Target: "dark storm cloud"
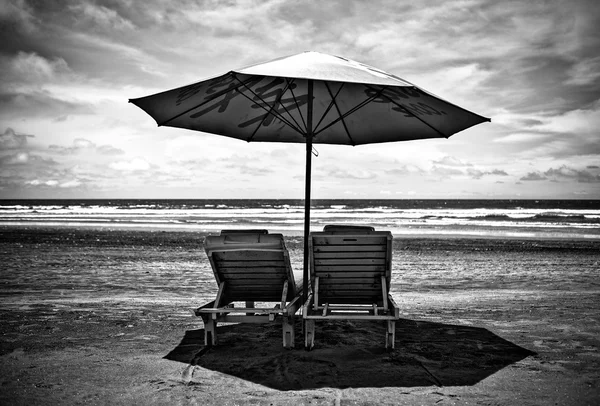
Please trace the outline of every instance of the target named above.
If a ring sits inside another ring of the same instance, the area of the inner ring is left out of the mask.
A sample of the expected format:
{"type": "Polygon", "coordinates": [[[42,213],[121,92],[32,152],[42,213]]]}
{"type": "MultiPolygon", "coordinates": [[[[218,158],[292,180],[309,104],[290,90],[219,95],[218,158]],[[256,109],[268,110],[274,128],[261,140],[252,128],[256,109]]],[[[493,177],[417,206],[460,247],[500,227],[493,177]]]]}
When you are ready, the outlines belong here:
{"type": "Polygon", "coordinates": [[[48,94],[41,92],[37,92],[33,94],[22,94],[17,93],[7,94],[0,94],[0,116],[5,118],[10,117],[21,117],[26,113],[28,117],[49,117],[54,118],[63,117],[73,114],[93,114],[93,109],[89,106],[57,99],[48,94]]]}
{"type": "Polygon", "coordinates": [[[538,171],[530,172],[525,176],[519,179],[522,181],[543,181],[548,180],[552,182],[566,182],[589,183],[600,183],[600,172],[594,168],[578,169],[565,165],[555,168],[551,168],[543,172],[538,171]]]}
{"type": "Polygon", "coordinates": [[[77,76],[69,67],[64,59],[57,57],[50,59],[45,58],[35,53],[19,52],[13,55],[6,55],[0,54],[0,117],[4,119],[27,116],[28,117],[50,117],[54,118],[74,114],[90,114],[94,111],[89,104],[67,100],[68,94],[55,91],[52,87],[69,85],[77,80],[77,76]]]}
{"type": "MultiPolygon", "coordinates": [[[[551,168],[543,173],[544,175],[551,179],[559,181],[561,180],[570,181],[575,181],[581,183],[600,183],[600,174],[597,170],[595,174],[588,170],[581,170],[575,169],[564,165],[558,168],[551,168]]],[[[594,168],[587,168],[590,169],[596,169],[594,168]]]]}
{"type": "Polygon", "coordinates": [[[7,128],[3,134],[0,134],[0,150],[19,149],[27,147],[27,138],[33,138],[33,135],[16,133],[12,128],[7,128]]]}

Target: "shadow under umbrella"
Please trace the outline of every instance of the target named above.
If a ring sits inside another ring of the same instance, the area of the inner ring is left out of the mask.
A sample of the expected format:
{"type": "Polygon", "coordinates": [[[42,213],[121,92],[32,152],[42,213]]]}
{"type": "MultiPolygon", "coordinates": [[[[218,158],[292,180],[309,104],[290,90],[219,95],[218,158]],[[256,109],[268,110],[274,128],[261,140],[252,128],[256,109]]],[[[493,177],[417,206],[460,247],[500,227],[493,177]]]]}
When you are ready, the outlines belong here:
{"type": "MultiPolygon", "coordinates": [[[[297,337],[296,350],[292,351],[284,349],[281,342],[281,326],[275,323],[260,326],[239,324],[219,327],[219,346],[204,347],[204,333],[203,329],[186,331],[181,343],[163,358],[216,371],[279,390],[313,389],[327,387],[335,388],[441,386],[456,386],[473,385],[509,365],[536,353],[508,341],[483,328],[402,319],[397,323],[396,336],[396,349],[392,352],[386,351],[380,338],[384,336],[385,327],[382,323],[341,321],[332,321],[319,323],[315,348],[309,352],[304,351],[300,333],[297,337]]],[[[300,322],[296,326],[296,333],[300,332],[300,322]]]]}

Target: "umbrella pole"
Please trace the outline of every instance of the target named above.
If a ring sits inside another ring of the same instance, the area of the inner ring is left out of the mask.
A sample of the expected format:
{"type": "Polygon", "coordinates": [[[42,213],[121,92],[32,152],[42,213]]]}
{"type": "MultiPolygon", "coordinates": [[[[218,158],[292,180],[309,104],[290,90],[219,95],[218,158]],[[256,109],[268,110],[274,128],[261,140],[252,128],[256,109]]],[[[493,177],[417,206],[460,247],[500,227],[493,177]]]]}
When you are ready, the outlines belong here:
{"type": "Polygon", "coordinates": [[[308,299],[309,269],[309,245],[310,223],[311,175],[312,153],[312,145],[313,131],[312,127],[313,109],[313,80],[308,80],[307,124],[306,143],[306,161],[305,184],[305,210],[304,233],[304,252],[303,275],[303,303],[308,299]]]}

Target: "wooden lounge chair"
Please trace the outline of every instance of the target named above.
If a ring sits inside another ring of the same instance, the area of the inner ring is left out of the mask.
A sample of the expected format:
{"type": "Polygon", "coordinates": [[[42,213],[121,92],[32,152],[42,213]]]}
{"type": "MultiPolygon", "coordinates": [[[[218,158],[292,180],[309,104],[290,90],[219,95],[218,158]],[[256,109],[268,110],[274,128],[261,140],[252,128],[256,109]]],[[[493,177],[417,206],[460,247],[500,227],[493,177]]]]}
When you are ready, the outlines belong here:
{"type": "Polygon", "coordinates": [[[315,330],[315,320],[379,320],[387,322],[386,341],[386,348],[395,348],[395,323],[399,318],[399,309],[389,292],[391,275],[392,234],[387,231],[376,231],[371,227],[345,226],[326,226],[323,232],[311,232],[309,243],[310,249],[310,269],[312,290],[303,308],[305,339],[305,347],[309,350],[314,346],[315,330]]]}
{"type": "Polygon", "coordinates": [[[258,323],[271,322],[281,315],[283,327],[283,346],[289,348],[294,346],[294,316],[301,305],[301,286],[296,284],[290,263],[288,252],[281,234],[268,234],[266,230],[232,230],[223,232],[218,236],[207,236],[203,244],[214,273],[219,289],[215,300],[204,305],[195,310],[196,315],[202,317],[205,327],[205,345],[217,345],[217,322],[235,322],[258,323]],[[276,302],[275,307],[255,307],[255,302],[276,302]],[[245,302],[245,307],[235,307],[235,302],[245,302]]]}

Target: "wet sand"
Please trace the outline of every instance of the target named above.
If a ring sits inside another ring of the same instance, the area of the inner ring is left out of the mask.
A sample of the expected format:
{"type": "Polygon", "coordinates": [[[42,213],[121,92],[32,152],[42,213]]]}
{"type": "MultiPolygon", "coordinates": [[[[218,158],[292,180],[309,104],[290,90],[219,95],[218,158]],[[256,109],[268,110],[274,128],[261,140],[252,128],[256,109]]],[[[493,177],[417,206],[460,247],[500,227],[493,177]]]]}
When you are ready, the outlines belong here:
{"type": "MultiPolygon", "coordinates": [[[[6,227],[0,230],[0,404],[333,404],[350,405],[415,404],[438,405],[451,404],[596,405],[600,399],[600,241],[396,237],[394,241],[393,296],[402,309],[393,353],[384,351],[384,326],[376,323],[346,322],[317,323],[315,350],[304,352],[300,322],[296,326],[296,349],[287,351],[281,347],[280,325],[230,325],[219,328],[220,345],[206,350],[203,345],[203,324],[190,310],[214,298],[217,287],[201,245],[204,234],[184,232],[6,227]]],[[[286,238],[295,271],[301,273],[302,245],[300,236],[286,238]]]]}

